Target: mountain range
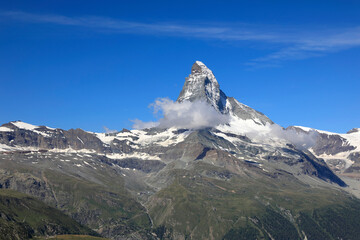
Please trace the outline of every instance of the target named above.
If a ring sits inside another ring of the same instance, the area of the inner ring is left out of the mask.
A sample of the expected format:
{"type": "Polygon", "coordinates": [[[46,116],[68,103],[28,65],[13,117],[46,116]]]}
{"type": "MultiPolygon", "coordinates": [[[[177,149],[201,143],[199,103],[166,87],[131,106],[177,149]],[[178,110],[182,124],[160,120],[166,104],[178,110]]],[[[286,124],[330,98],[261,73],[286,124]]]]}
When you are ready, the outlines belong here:
{"type": "MultiPolygon", "coordinates": [[[[76,129],[65,130],[15,121],[3,124],[0,128],[0,188],[17,191],[60,211],[74,220],[91,234],[114,239],[357,239],[360,233],[358,225],[360,218],[360,129],[355,128],[343,135],[300,126],[281,127],[262,113],[253,109],[226,95],[221,89],[212,71],[199,61],[195,61],[176,102],[163,101],[159,103],[165,116],[154,127],[106,133],[97,133],[76,129]]],[[[11,239],[21,239],[13,231],[11,239]]],[[[37,235],[47,235],[49,232],[36,232],[37,235]]],[[[63,231],[50,234],[64,234],[63,231]]]]}

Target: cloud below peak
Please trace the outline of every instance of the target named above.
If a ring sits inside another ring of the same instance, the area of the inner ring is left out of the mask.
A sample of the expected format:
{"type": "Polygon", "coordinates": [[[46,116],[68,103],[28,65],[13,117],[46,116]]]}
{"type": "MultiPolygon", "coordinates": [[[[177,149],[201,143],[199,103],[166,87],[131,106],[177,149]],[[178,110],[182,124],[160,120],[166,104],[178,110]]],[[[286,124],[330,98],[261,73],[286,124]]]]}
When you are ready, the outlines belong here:
{"type": "Polygon", "coordinates": [[[154,109],[154,114],[160,114],[164,117],[161,117],[158,122],[143,122],[140,120],[133,120],[134,123],[133,128],[138,129],[142,129],[151,127],[168,128],[173,127],[181,129],[181,128],[190,129],[199,129],[209,127],[214,127],[218,125],[228,123],[230,119],[228,115],[221,114],[217,111],[209,104],[207,102],[199,101],[192,102],[186,101],[179,103],[180,102],[175,102],[167,98],[159,98],[152,104],[149,106],[154,109]]]}

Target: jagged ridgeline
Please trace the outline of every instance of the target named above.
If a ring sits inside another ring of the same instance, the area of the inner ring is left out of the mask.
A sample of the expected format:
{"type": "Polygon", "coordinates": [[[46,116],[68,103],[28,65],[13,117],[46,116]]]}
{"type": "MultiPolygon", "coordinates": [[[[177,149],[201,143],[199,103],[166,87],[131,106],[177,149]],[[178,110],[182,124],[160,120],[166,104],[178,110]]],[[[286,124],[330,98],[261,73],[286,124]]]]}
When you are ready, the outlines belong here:
{"type": "MultiPolygon", "coordinates": [[[[174,106],[181,110],[184,103],[188,108],[187,116],[192,117],[191,106],[201,103],[202,109],[208,109],[223,117],[221,122],[203,127],[187,125],[186,121],[180,126],[168,124],[146,129],[127,130],[111,133],[95,133],[77,129],[66,130],[34,125],[18,121],[9,122],[0,126],[0,193],[4,195],[1,207],[1,235],[17,239],[65,234],[84,234],[97,235],[112,239],[319,239],[360,239],[360,202],[357,197],[359,169],[360,133],[356,128],[345,134],[337,134],[301,127],[282,128],[263,114],[226,95],[221,89],[213,73],[202,62],[196,61],[174,106]],[[38,209],[54,209],[55,215],[38,209]]],[[[85,239],[79,235],[76,239],[85,239]]]]}

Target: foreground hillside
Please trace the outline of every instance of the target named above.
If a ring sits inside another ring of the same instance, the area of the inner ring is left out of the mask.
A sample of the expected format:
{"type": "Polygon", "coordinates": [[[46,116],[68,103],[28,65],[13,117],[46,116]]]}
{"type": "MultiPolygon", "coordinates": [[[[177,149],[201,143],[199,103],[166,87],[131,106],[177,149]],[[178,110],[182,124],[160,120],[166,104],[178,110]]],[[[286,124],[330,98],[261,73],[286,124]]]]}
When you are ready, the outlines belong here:
{"type": "Polygon", "coordinates": [[[68,234],[88,234],[97,235],[96,233],[88,228],[81,225],[71,218],[58,210],[48,206],[40,201],[29,196],[12,190],[0,189],[0,212],[1,216],[0,221],[0,239],[26,239],[43,235],[68,234]]]}
{"type": "MultiPolygon", "coordinates": [[[[57,158],[58,157],[64,157],[60,155],[54,155],[50,156],[45,153],[28,154],[15,153],[1,156],[0,165],[0,186],[22,192],[33,196],[51,206],[58,208],[66,214],[70,216],[79,223],[87,226],[105,236],[112,236],[132,234],[136,234],[138,231],[145,232],[150,228],[150,220],[143,206],[132,197],[124,187],[123,180],[114,169],[107,167],[96,169],[89,167],[80,171],[70,163],[57,158]],[[38,164],[34,164],[33,161],[38,161],[38,164]],[[30,157],[31,161],[25,161],[30,157]]],[[[100,159],[96,158],[97,164],[101,165],[103,164],[100,159]]],[[[65,159],[79,158],[74,155],[65,159]]]]}
{"type": "Polygon", "coordinates": [[[206,172],[210,175],[216,173],[220,174],[224,171],[205,164],[200,163],[193,171],[175,171],[171,173],[176,177],[173,183],[153,196],[149,204],[151,216],[156,224],[157,233],[165,239],[183,239],[179,236],[186,236],[192,239],[336,239],[356,239],[360,232],[358,226],[360,206],[359,200],[343,193],[321,187],[312,188],[297,181],[287,173],[265,177],[255,176],[233,176],[227,179],[225,173],[223,179],[215,179],[202,173],[206,172]]]}

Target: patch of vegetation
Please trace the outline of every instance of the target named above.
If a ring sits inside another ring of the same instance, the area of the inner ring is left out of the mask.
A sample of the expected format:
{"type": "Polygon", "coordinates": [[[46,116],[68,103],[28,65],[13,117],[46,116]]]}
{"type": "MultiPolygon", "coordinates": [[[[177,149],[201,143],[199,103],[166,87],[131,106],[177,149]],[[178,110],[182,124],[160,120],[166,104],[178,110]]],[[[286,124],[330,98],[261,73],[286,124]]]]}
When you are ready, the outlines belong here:
{"type": "Polygon", "coordinates": [[[313,218],[317,221],[319,225],[335,239],[358,239],[360,235],[360,230],[359,226],[360,218],[360,205],[358,201],[347,201],[340,205],[335,205],[325,208],[318,209],[314,210],[313,214],[313,218]]]}
{"type": "Polygon", "coordinates": [[[331,239],[331,236],[321,227],[318,224],[310,215],[306,213],[300,212],[297,221],[299,228],[301,229],[308,240],[327,239],[331,239]]]}
{"type": "MultiPolygon", "coordinates": [[[[0,179],[1,183],[0,188],[3,187],[17,190],[26,193],[59,210],[72,217],[75,221],[96,231],[103,236],[125,236],[135,233],[145,237],[151,233],[151,223],[145,208],[137,201],[133,197],[125,188],[123,179],[115,170],[109,170],[104,164],[104,169],[81,168],[82,172],[70,167],[63,165],[63,169],[51,170],[52,161],[43,161],[35,166],[17,163],[16,161],[2,161],[0,165],[1,174],[0,179]]],[[[75,232],[74,233],[79,234],[82,232],[75,232]]]]}
{"type": "Polygon", "coordinates": [[[233,228],[228,231],[223,238],[223,240],[232,240],[247,239],[252,240],[261,239],[265,239],[262,235],[262,234],[258,229],[254,227],[250,224],[246,224],[245,226],[237,227],[238,228],[233,228]]]}
{"type": "Polygon", "coordinates": [[[0,239],[27,239],[37,235],[71,234],[75,233],[80,234],[94,235],[97,236],[98,234],[88,228],[81,225],[71,218],[60,211],[45,204],[40,201],[29,196],[12,190],[2,189],[0,191],[0,239]]]}
{"type": "Polygon", "coordinates": [[[339,190],[327,188],[310,188],[290,175],[281,176],[276,181],[262,177],[256,178],[248,176],[233,175],[230,179],[224,180],[207,177],[201,174],[209,169],[214,170],[214,166],[198,165],[195,169],[189,170],[178,169],[171,172],[174,179],[173,183],[153,196],[149,203],[150,214],[159,233],[163,233],[167,229],[172,229],[171,237],[181,236],[195,239],[302,239],[306,236],[309,239],[357,239],[360,234],[360,229],[357,225],[360,221],[360,201],[355,199],[351,200],[351,196],[339,190]]]}
{"type": "Polygon", "coordinates": [[[282,215],[268,207],[267,209],[266,207],[266,213],[262,216],[260,221],[263,227],[266,231],[268,233],[275,239],[280,240],[286,240],[291,239],[293,240],[300,239],[300,237],[294,225],[287,219],[282,215]]]}
{"type": "Polygon", "coordinates": [[[126,232],[144,229],[150,229],[150,221],[144,208],[136,201],[129,194],[124,188],[122,183],[116,182],[116,178],[108,185],[113,187],[112,188],[87,181],[83,179],[65,175],[52,171],[47,171],[46,174],[47,179],[51,179],[51,186],[55,193],[59,196],[58,200],[64,203],[62,209],[78,221],[94,229],[98,229],[101,221],[101,225],[112,225],[123,226],[121,231],[126,232]]]}

